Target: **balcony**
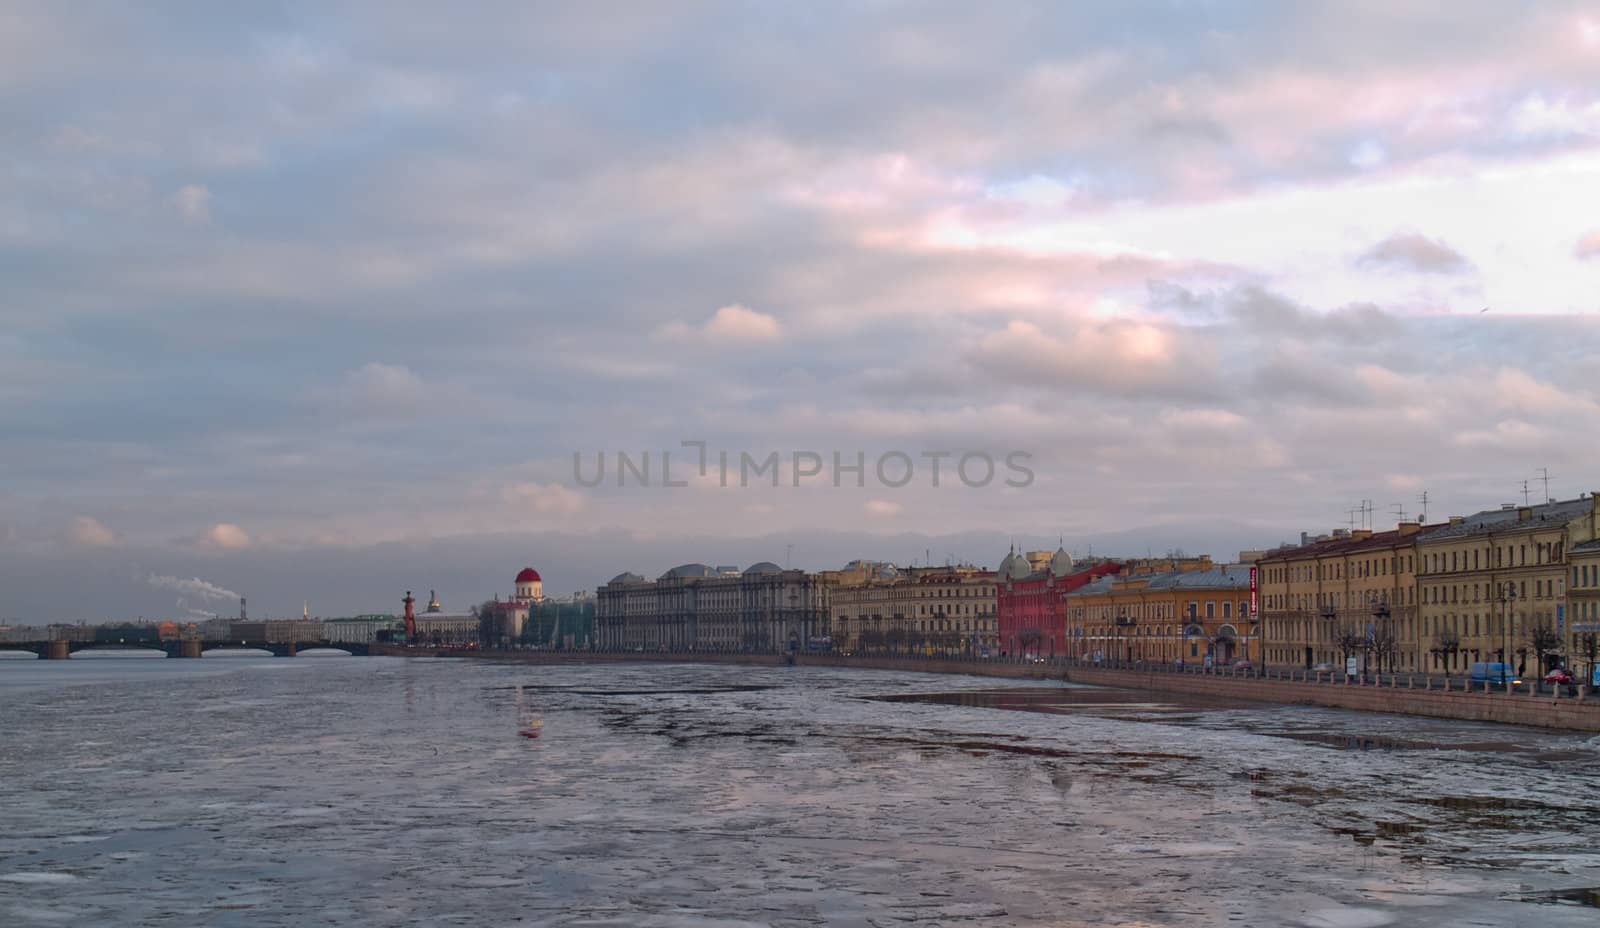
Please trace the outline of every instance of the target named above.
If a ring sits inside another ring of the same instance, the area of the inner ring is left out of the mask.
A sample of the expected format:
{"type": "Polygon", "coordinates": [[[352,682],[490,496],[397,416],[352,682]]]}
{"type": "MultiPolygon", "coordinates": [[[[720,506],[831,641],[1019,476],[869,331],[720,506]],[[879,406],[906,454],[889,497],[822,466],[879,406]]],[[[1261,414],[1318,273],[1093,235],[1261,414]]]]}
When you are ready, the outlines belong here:
{"type": "Polygon", "coordinates": [[[1136,625],[1136,620],[1132,617],[1124,615],[1118,615],[1115,620],[1115,625],[1122,627],[1130,627],[1136,625]]]}

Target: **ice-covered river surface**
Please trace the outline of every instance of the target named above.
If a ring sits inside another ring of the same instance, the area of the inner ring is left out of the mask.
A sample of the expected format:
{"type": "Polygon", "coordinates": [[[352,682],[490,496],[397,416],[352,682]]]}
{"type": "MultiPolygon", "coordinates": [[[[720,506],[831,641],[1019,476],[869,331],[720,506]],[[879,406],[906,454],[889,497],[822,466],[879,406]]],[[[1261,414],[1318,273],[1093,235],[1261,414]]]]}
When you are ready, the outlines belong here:
{"type": "Polygon", "coordinates": [[[304,659],[21,662],[0,665],[0,925],[39,925],[965,925],[1597,925],[1600,912],[1584,888],[1600,886],[1600,738],[1297,707],[1180,704],[1090,688],[878,671],[685,665],[507,666],[463,660],[304,659]],[[538,740],[518,738],[517,685],[545,722],[538,740]]]}

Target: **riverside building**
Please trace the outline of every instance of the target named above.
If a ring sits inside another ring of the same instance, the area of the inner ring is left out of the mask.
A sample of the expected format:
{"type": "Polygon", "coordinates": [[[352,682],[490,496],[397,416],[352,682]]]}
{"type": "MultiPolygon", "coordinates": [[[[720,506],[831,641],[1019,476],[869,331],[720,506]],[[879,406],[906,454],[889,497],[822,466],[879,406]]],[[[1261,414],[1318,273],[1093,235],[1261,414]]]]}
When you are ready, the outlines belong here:
{"type": "Polygon", "coordinates": [[[673,568],[652,581],[630,572],[619,575],[596,591],[595,646],[603,650],[696,651],[768,653],[799,649],[827,633],[830,581],[821,576],[760,561],[741,572],[734,568],[713,568],[703,564],[688,564],[673,568]]]}
{"type": "Polygon", "coordinates": [[[1599,538],[1600,498],[1593,496],[1521,507],[1513,504],[1450,520],[1447,525],[1417,540],[1417,590],[1421,620],[1421,636],[1429,656],[1429,670],[1459,670],[1475,661],[1510,661],[1520,675],[1540,674],[1571,652],[1572,638],[1567,610],[1568,565],[1572,551],[1599,538]]]}
{"type": "Polygon", "coordinates": [[[1443,523],[1427,526],[1408,520],[1385,532],[1339,530],[1313,540],[1303,535],[1301,544],[1265,552],[1257,560],[1257,596],[1264,665],[1310,669],[1322,663],[1342,669],[1347,658],[1356,657],[1386,671],[1416,671],[1427,666],[1427,649],[1422,632],[1416,583],[1418,541],[1447,526],[1443,523]]]}
{"type": "Polygon", "coordinates": [[[1249,611],[1249,567],[1242,565],[1216,566],[1205,558],[1132,564],[1118,573],[1102,576],[1064,595],[1068,654],[1078,659],[1165,664],[1227,665],[1237,660],[1259,659],[1259,647],[1249,611]]]}

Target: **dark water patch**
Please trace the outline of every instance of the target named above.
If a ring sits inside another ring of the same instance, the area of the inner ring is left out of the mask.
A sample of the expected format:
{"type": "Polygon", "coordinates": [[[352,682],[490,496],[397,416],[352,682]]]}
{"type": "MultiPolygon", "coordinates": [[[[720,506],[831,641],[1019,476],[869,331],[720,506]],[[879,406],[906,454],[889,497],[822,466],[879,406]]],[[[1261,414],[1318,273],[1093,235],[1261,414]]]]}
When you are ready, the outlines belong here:
{"type": "Polygon", "coordinates": [[[1409,801],[1455,811],[1524,812],[1560,812],[1565,810],[1540,801],[1503,796],[1442,796],[1413,799],[1409,801]]]}
{"type": "MultiPolygon", "coordinates": [[[[1354,751],[1461,751],[1507,753],[1528,753],[1528,748],[1506,741],[1485,741],[1467,742],[1443,740],[1425,740],[1357,732],[1340,732],[1289,730],[1258,730],[1257,734],[1354,751]]],[[[1551,759],[1591,759],[1592,755],[1570,752],[1544,752],[1555,756],[1551,759]]]]}
{"type": "MultiPolygon", "coordinates": [[[[916,703],[1059,714],[1107,711],[1123,713],[1136,709],[1169,721],[1172,713],[1192,713],[1196,703],[1216,708],[1233,708],[1243,704],[1185,696],[1181,702],[1172,701],[1173,694],[1163,694],[1161,699],[1153,699],[1152,694],[1142,691],[1095,687],[1029,687],[1021,688],[969,690],[948,692],[876,694],[859,698],[870,701],[893,703],[916,703]]],[[[1146,720],[1135,717],[1127,720],[1146,720]]]]}
{"type": "Polygon", "coordinates": [[[1408,837],[1423,831],[1427,827],[1424,823],[1408,821],[1377,821],[1376,826],[1376,832],[1379,837],[1394,838],[1408,837]]]}
{"type": "Polygon", "coordinates": [[[776,689],[777,685],[720,685],[686,688],[664,689],[587,689],[553,685],[527,684],[518,686],[504,686],[486,687],[487,691],[513,691],[521,690],[528,693],[542,692],[586,696],[660,696],[683,695],[714,695],[726,693],[758,692],[776,689]]]}
{"type": "Polygon", "coordinates": [[[1551,890],[1529,893],[1513,894],[1499,897],[1503,900],[1524,902],[1547,905],[1553,905],[1600,908],[1600,887],[1576,888],[1551,890]]]}

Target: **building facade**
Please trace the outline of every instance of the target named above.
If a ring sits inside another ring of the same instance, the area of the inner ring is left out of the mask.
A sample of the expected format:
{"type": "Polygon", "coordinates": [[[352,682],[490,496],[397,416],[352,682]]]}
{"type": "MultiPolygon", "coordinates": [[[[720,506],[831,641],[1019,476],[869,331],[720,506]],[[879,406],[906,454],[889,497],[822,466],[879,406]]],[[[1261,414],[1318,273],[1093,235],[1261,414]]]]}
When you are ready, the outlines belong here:
{"type": "Polygon", "coordinates": [[[1423,640],[1416,583],[1418,541],[1446,525],[1424,526],[1416,522],[1403,522],[1386,532],[1340,530],[1296,546],[1267,551],[1257,559],[1257,596],[1263,652],[1260,660],[1267,666],[1310,668],[1325,664],[1342,670],[1351,656],[1382,670],[1411,671],[1424,669],[1428,652],[1423,640]]]}
{"type": "Polygon", "coordinates": [[[1214,566],[1204,559],[1176,562],[1135,565],[1115,574],[1103,575],[1064,596],[1069,655],[1078,659],[1169,664],[1230,664],[1237,660],[1258,660],[1260,647],[1249,610],[1250,567],[1242,565],[1214,566]]]}
{"type": "Polygon", "coordinates": [[[1591,497],[1527,506],[1508,505],[1465,517],[1452,518],[1446,526],[1419,539],[1417,546],[1417,592],[1421,622],[1421,638],[1429,654],[1428,670],[1457,671],[1476,661],[1507,661],[1522,675],[1540,674],[1561,661],[1572,645],[1567,613],[1568,552],[1596,539],[1598,499],[1591,497]]]}
{"type": "Polygon", "coordinates": [[[621,574],[597,591],[594,628],[596,648],[607,650],[700,651],[767,653],[802,649],[811,639],[826,635],[829,624],[828,601],[832,583],[819,575],[781,568],[770,562],[760,562],[740,572],[732,568],[714,568],[701,564],[687,564],[671,569],[652,582],[632,573],[621,574]]]}
{"type": "Polygon", "coordinates": [[[1600,661],[1600,538],[1573,545],[1569,553],[1569,577],[1567,585],[1567,631],[1566,650],[1571,666],[1581,671],[1583,680],[1594,682],[1596,668],[1600,661]]]}
{"type": "Polygon", "coordinates": [[[995,573],[970,566],[901,569],[882,564],[873,574],[835,585],[831,591],[829,640],[834,650],[864,654],[981,657],[996,654],[995,573]]]}
{"type": "Polygon", "coordinates": [[[1039,569],[1035,569],[1026,556],[1010,551],[1002,561],[996,577],[996,640],[1000,656],[1048,659],[1069,654],[1064,595],[1101,577],[1119,572],[1123,567],[1117,562],[1103,561],[1087,566],[1077,565],[1062,546],[1039,569]]]}

